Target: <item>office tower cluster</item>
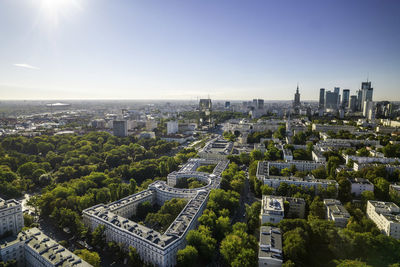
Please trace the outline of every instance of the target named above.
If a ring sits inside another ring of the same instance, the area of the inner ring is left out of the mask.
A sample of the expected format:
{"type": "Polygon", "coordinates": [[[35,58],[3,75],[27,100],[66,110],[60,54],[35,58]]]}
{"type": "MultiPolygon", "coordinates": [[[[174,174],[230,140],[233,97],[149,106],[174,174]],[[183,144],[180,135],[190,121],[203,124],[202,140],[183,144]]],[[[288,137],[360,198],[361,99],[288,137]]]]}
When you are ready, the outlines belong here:
{"type": "MultiPolygon", "coordinates": [[[[370,81],[362,82],[361,87],[357,92],[356,95],[350,95],[350,89],[343,89],[340,95],[340,87],[335,87],[333,91],[329,91],[324,88],[320,88],[319,101],[319,105],[320,115],[324,113],[324,112],[333,113],[339,112],[339,114],[344,114],[345,111],[352,112],[362,112],[363,116],[371,120],[375,119],[376,111],[376,105],[373,101],[373,89],[370,81]]],[[[388,112],[385,108],[381,108],[382,112],[387,114],[388,112]]]]}

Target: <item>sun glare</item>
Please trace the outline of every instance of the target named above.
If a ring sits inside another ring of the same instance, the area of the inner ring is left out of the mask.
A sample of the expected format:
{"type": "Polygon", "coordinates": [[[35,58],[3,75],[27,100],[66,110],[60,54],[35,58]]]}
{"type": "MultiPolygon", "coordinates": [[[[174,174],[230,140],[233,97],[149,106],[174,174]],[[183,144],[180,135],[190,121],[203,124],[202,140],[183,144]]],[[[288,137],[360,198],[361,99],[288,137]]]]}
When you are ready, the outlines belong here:
{"type": "Polygon", "coordinates": [[[42,14],[48,23],[50,23],[54,26],[58,26],[60,19],[67,16],[73,11],[80,8],[78,1],[79,0],[40,0],[41,4],[41,8],[42,14]]]}

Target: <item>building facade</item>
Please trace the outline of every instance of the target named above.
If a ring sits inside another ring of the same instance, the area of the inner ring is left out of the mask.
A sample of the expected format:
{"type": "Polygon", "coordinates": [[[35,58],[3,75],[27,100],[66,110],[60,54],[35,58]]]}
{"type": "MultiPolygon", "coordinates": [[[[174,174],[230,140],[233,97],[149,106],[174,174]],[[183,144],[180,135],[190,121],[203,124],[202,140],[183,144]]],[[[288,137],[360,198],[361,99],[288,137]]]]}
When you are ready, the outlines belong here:
{"type": "Polygon", "coordinates": [[[0,261],[6,262],[13,260],[17,261],[18,266],[35,267],[90,267],[91,265],[44,234],[37,228],[32,228],[21,232],[16,236],[0,241],[0,261]]]}
{"type": "Polygon", "coordinates": [[[24,226],[24,221],[23,216],[22,207],[20,202],[14,199],[4,200],[0,198],[0,237],[8,232],[12,233],[14,235],[18,234],[24,226]]]}
{"type": "Polygon", "coordinates": [[[400,239],[400,209],[397,205],[392,202],[375,201],[369,200],[367,203],[367,217],[373,221],[381,232],[396,239],[400,239]]]}
{"type": "Polygon", "coordinates": [[[329,220],[334,222],[335,226],[343,228],[346,227],[349,217],[350,219],[350,215],[348,212],[344,207],[339,200],[333,199],[324,199],[324,203],[326,210],[326,218],[329,220]]]}

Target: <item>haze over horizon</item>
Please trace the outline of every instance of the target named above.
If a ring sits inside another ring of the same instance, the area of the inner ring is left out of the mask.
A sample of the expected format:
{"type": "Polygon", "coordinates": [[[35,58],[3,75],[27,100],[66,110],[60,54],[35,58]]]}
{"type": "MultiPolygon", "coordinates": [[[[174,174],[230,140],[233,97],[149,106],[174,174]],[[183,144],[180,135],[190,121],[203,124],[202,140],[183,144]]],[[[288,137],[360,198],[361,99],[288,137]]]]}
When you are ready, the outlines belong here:
{"type": "Polygon", "coordinates": [[[399,100],[400,52],[398,45],[400,41],[400,1],[284,1],[244,1],[232,0],[202,1],[153,1],[59,0],[4,0],[0,4],[0,33],[3,38],[0,47],[0,100],[94,99],[175,99],[187,100],[201,98],[240,100],[259,98],[270,100],[292,100],[298,82],[302,100],[318,100],[320,87],[330,90],[335,86],[350,89],[352,95],[368,77],[374,88],[374,100],[399,100]]]}

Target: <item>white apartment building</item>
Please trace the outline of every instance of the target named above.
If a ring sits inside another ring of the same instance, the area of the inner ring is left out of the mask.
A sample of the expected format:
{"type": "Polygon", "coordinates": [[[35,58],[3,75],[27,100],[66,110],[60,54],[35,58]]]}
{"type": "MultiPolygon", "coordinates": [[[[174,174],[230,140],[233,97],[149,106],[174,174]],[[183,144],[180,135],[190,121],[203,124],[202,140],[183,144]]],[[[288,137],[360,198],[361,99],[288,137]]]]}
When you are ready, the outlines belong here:
{"type": "Polygon", "coordinates": [[[311,161],[301,161],[293,160],[291,161],[285,162],[259,161],[258,163],[256,176],[260,179],[268,178],[271,177],[276,178],[276,176],[274,176],[270,175],[270,171],[271,167],[277,168],[280,173],[282,169],[288,168],[289,169],[293,166],[295,166],[297,171],[308,172],[316,169],[322,166],[325,166],[324,163],[311,161]]]}
{"type": "Polygon", "coordinates": [[[227,160],[223,161],[219,161],[204,159],[190,159],[179,171],[171,173],[168,177],[168,184],[162,181],[157,181],[151,184],[148,189],[132,195],[107,205],[101,204],[94,206],[83,211],[83,221],[92,231],[100,224],[106,227],[105,233],[107,241],[114,241],[123,244],[126,250],[130,246],[135,247],[138,253],[143,260],[156,266],[174,266],[176,263],[176,255],[177,251],[185,246],[185,239],[187,232],[197,226],[197,221],[205,208],[211,189],[219,187],[221,179],[221,174],[228,164],[227,160]],[[137,206],[144,201],[148,201],[161,205],[167,200],[173,198],[184,198],[188,200],[188,203],[167,230],[163,234],[147,227],[127,219],[136,213],[137,206]],[[207,185],[196,189],[183,189],[171,187],[180,179],[190,178],[195,177],[207,181],[207,185]],[[196,172],[197,167],[206,164],[212,164],[216,162],[216,166],[211,174],[208,173],[196,172]]]}
{"type": "Polygon", "coordinates": [[[283,157],[286,162],[291,161],[293,161],[293,155],[291,150],[289,149],[285,149],[282,145],[281,148],[283,152],[283,157]]]}
{"type": "Polygon", "coordinates": [[[12,260],[16,260],[18,265],[18,266],[37,267],[90,267],[91,265],[80,258],[44,234],[37,228],[32,228],[28,230],[20,232],[18,236],[10,237],[4,240],[0,241],[0,261],[6,262],[12,260]]]}
{"type": "Polygon", "coordinates": [[[278,188],[281,183],[286,183],[290,185],[294,185],[303,187],[312,188],[318,193],[319,188],[326,189],[330,186],[334,186],[338,189],[338,183],[333,180],[319,179],[315,179],[309,176],[303,178],[297,177],[273,176],[269,174],[269,169],[273,166],[280,171],[285,168],[289,168],[293,165],[297,167],[295,168],[300,171],[310,171],[324,165],[324,164],[311,161],[302,161],[280,162],[275,162],[259,161],[258,163],[256,177],[261,180],[267,185],[276,189],[278,188]]]}
{"type": "Polygon", "coordinates": [[[203,148],[198,151],[198,155],[202,158],[209,159],[216,159],[223,160],[227,158],[225,157],[229,155],[232,153],[233,147],[233,143],[226,140],[221,137],[218,137],[213,139],[206,143],[206,144],[203,148]]]}
{"type": "Polygon", "coordinates": [[[260,217],[261,219],[261,224],[268,223],[279,223],[284,217],[284,203],[282,197],[267,196],[263,196],[262,200],[260,217]]]}
{"type": "Polygon", "coordinates": [[[344,207],[339,200],[333,199],[324,199],[324,203],[326,208],[326,218],[329,220],[334,222],[335,226],[344,228],[347,224],[349,217],[350,219],[350,215],[348,212],[344,207]]]}
{"type": "Polygon", "coordinates": [[[24,224],[22,209],[20,202],[13,199],[8,200],[4,200],[0,198],[0,236],[8,232],[12,232],[15,236],[23,228],[24,224]]]}
{"type": "Polygon", "coordinates": [[[335,133],[340,131],[340,130],[352,132],[355,132],[357,128],[353,126],[347,125],[334,125],[324,124],[326,125],[321,124],[317,124],[313,123],[312,125],[312,129],[313,131],[322,132],[326,132],[331,131],[335,132],[335,133]]]}
{"type": "Polygon", "coordinates": [[[397,205],[392,202],[375,201],[369,200],[367,204],[367,217],[373,221],[381,231],[383,233],[396,239],[400,239],[400,209],[397,205]]]}
{"type": "Polygon", "coordinates": [[[167,124],[167,135],[174,134],[178,132],[179,130],[179,123],[176,121],[168,121],[167,124]]]}
{"type": "Polygon", "coordinates": [[[346,161],[346,165],[348,163],[350,159],[355,162],[358,162],[359,164],[368,163],[380,163],[385,164],[396,163],[400,163],[400,159],[398,158],[377,157],[367,157],[351,155],[343,155],[346,161]]]}
{"type": "Polygon", "coordinates": [[[374,185],[366,179],[362,178],[351,178],[353,179],[349,179],[349,180],[351,184],[351,193],[354,194],[356,195],[354,196],[359,196],[365,191],[369,191],[374,192],[374,185]]]}
{"type": "Polygon", "coordinates": [[[285,212],[288,218],[305,218],[305,209],[306,205],[305,200],[301,198],[297,198],[280,196],[262,195],[262,200],[260,216],[262,223],[268,222],[275,223],[280,221],[284,218],[285,212]],[[284,203],[289,202],[288,210],[285,211],[284,203]]]}
{"type": "Polygon", "coordinates": [[[258,267],[281,267],[283,262],[282,243],[282,235],[280,229],[275,227],[265,226],[260,226],[260,233],[258,259],[258,267]]]}

